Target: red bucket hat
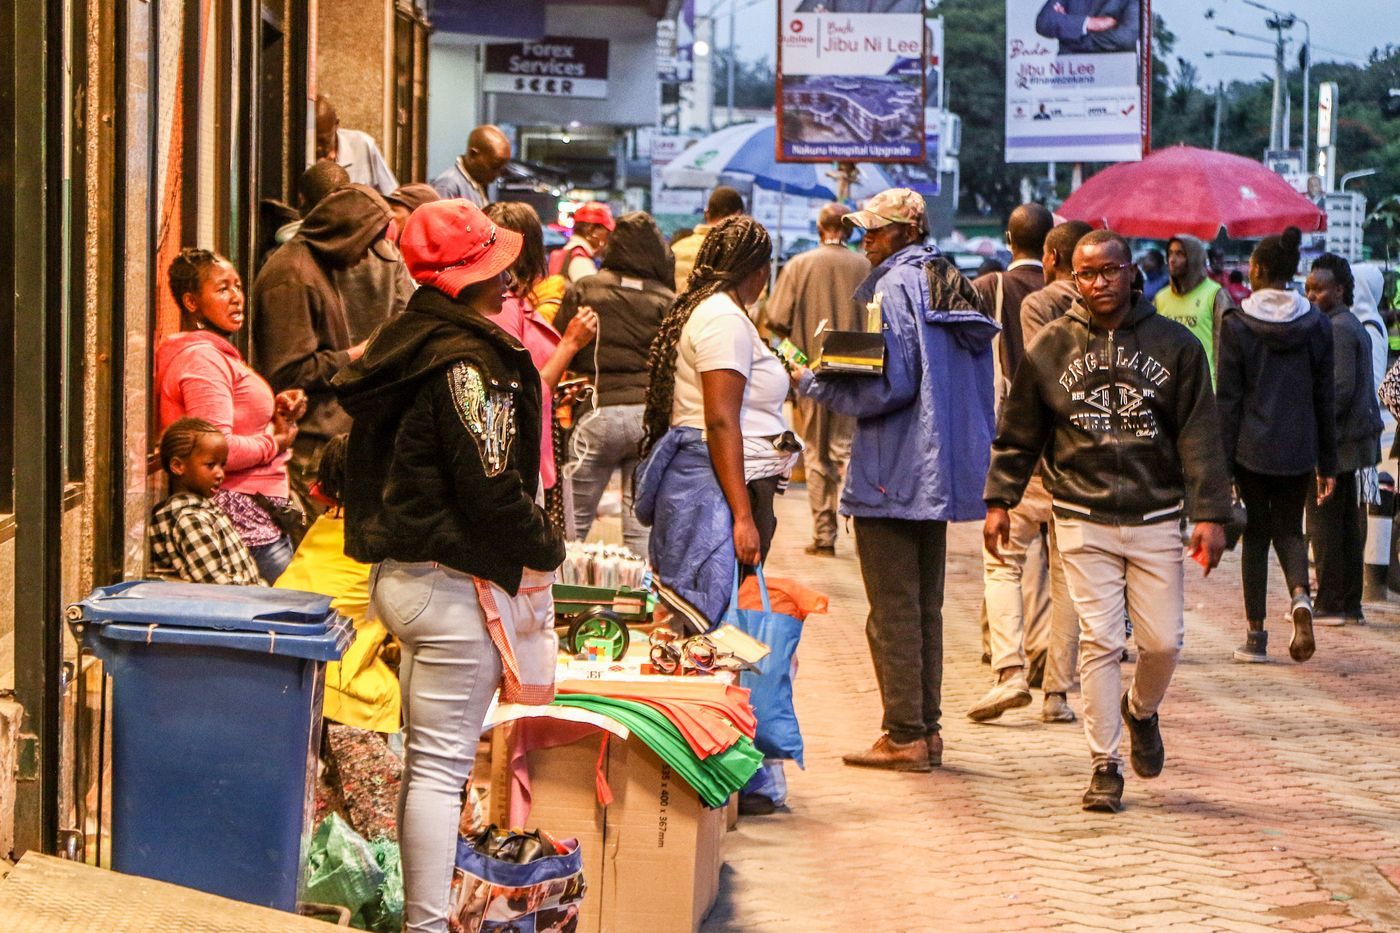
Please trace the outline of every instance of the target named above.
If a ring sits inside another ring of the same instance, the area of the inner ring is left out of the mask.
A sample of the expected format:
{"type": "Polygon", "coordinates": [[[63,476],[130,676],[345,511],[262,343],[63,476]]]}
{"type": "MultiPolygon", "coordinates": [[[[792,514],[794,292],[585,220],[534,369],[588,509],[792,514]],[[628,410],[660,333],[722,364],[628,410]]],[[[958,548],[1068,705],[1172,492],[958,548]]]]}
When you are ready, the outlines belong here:
{"type": "Polygon", "coordinates": [[[436,288],[455,298],[468,285],[490,279],[509,268],[521,251],[522,237],[519,233],[497,225],[472,203],[461,198],[423,203],[409,217],[399,241],[399,248],[410,274],[419,284],[436,288]]]}
{"type": "Polygon", "coordinates": [[[608,205],[597,201],[591,201],[583,204],[574,211],[573,218],[574,223],[589,223],[598,224],[610,231],[615,229],[615,221],[608,205]]]}

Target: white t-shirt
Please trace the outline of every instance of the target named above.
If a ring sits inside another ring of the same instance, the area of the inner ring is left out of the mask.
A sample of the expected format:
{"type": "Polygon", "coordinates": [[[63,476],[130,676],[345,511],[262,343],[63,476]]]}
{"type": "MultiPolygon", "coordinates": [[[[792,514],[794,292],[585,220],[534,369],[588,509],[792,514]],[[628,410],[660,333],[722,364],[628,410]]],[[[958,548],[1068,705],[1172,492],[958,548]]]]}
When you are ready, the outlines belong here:
{"type": "Polygon", "coordinates": [[[783,407],[790,385],[786,370],[776,355],[764,344],[753,323],[738,304],[726,294],[720,293],[707,298],[698,305],[683,328],[678,343],[672,417],[672,426],[705,428],[701,373],[719,370],[732,370],[748,379],[741,406],[741,434],[746,437],[769,437],[781,434],[788,429],[783,416],[783,407]]]}

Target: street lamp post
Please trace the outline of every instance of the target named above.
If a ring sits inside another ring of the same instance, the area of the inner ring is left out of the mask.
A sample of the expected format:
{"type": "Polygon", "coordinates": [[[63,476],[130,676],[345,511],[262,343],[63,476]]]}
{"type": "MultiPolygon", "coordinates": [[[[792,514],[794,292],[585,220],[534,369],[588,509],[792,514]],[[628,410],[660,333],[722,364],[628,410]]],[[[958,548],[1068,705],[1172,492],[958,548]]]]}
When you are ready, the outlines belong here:
{"type": "Polygon", "coordinates": [[[1278,54],[1282,62],[1282,29],[1291,30],[1296,23],[1301,23],[1305,30],[1305,36],[1301,64],[1303,83],[1303,112],[1302,145],[1303,163],[1306,169],[1310,164],[1309,154],[1310,142],[1310,75],[1311,53],[1310,25],[1307,20],[1292,13],[1286,13],[1256,0],[1242,0],[1248,5],[1272,14],[1272,19],[1266,23],[1278,32],[1280,44],[1278,54]]]}

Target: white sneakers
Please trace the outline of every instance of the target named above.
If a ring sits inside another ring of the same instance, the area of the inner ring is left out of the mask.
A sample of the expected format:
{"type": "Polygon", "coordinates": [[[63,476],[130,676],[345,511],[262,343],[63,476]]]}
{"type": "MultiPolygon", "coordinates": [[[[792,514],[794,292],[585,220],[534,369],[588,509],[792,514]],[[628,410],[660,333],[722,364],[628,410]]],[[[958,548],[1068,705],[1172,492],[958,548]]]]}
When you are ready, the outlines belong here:
{"type": "Polygon", "coordinates": [[[1025,672],[1023,670],[1008,679],[997,684],[977,703],[968,712],[968,717],[974,721],[980,722],[989,721],[997,718],[1006,711],[1027,706],[1033,701],[1025,672]]]}

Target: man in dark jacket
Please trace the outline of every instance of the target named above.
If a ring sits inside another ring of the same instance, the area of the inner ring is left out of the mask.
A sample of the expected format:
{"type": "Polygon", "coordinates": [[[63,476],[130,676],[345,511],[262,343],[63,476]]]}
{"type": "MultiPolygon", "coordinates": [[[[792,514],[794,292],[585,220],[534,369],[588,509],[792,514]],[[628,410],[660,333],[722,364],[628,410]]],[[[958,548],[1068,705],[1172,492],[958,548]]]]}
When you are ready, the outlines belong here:
{"type": "Polygon", "coordinates": [[[1139,38],[1142,0],[1046,0],[1036,19],[1035,28],[1038,35],[1059,40],[1058,55],[1124,52],[1135,52],[1139,38]]]}
{"type": "Polygon", "coordinates": [[[594,388],[593,407],[577,421],[570,444],[572,462],[565,468],[571,480],[574,511],[574,536],[586,539],[613,471],[621,469],[623,492],[623,535],[626,546],[639,556],[648,554],[649,529],[638,521],[633,510],[633,475],[639,460],[645,398],[650,376],[647,363],[651,344],[676,294],[669,288],[674,276],[674,258],[654,220],[645,212],[630,212],[617,220],[600,271],[573,284],[564,297],[553,325],[562,334],[580,310],[591,307],[598,317],[598,336],[579,350],[570,368],[592,377],[594,388]]]}
{"type": "Polygon", "coordinates": [[[1083,297],[1065,316],[1046,327],[1026,355],[1003,407],[984,496],[988,507],[983,543],[994,559],[1009,538],[1009,510],[1016,506],[1042,455],[1045,481],[1052,497],[1056,533],[1074,603],[1081,619],[1080,659],[1085,727],[1095,770],[1083,802],[1086,809],[1114,812],[1120,809],[1123,784],[1118,746],[1125,721],[1132,733],[1132,765],[1142,778],[1160,774],[1164,756],[1157,716],[1179,656],[1184,636],[1182,551],[1178,523],[1185,507],[1196,521],[1190,549],[1209,574],[1224,549],[1223,523],[1232,503],[1203,347],[1183,327],[1160,316],[1133,289],[1129,244],[1112,231],[1094,231],[1080,240],[1074,254],[1074,275],[1083,297]],[[1120,660],[1125,640],[1123,619],[1130,604],[1140,656],[1133,684],[1121,696],[1120,660]]]}
{"type": "Polygon", "coordinates": [[[1308,299],[1331,320],[1333,347],[1338,472],[1334,494],[1320,504],[1310,497],[1307,504],[1307,526],[1316,564],[1318,582],[1313,623],[1320,625],[1360,624],[1363,620],[1364,549],[1367,529],[1366,502],[1361,493],[1361,472],[1375,465],[1380,459],[1380,438],[1383,428],[1373,382],[1370,339],[1363,323],[1349,310],[1354,298],[1354,280],[1348,261],[1328,252],[1313,262],[1306,285],[1308,299]]]}
{"type": "Polygon", "coordinates": [[[1028,202],[1015,208],[1008,219],[1005,238],[1012,253],[1012,261],[1005,271],[988,272],[975,278],[972,284],[982,298],[984,308],[1003,329],[994,344],[997,350],[998,398],[1003,397],[1023,356],[1026,342],[1023,338],[1020,316],[1022,300],[1045,285],[1042,258],[1046,236],[1054,225],[1053,215],[1042,205],[1028,202]]]}
{"type": "MultiPolygon", "coordinates": [[[[818,328],[849,332],[863,327],[853,295],[870,270],[869,262],[846,245],[851,229],[842,222],[849,208],[835,201],[823,207],[818,218],[819,246],[793,257],[783,268],[764,310],[770,330],[788,338],[810,359],[816,356],[818,328]]],[[[837,512],[841,480],[849,458],[855,418],[834,413],[809,398],[799,397],[795,403],[804,445],[803,464],[813,523],[813,542],[807,554],[834,556],[838,527],[837,512]]]]}
{"type": "Polygon", "coordinates": [[[331,276],[362,261],[384,234],[393,215],[380,194],[370,187],[351,183],[329,194],[306,216],[297,234],[270,256],[255,280],[252,292],[253,320],[253,362],[277,392],[300,387],[308,397],[308,412],[300,424],[290,466],[294,487],[305,502],[321,447],[333,437],[350,429],[350,420],[335,399],[329,382],[342,368],[362,355],[365,343],[352,343],[342,298],[331,276]]]}

